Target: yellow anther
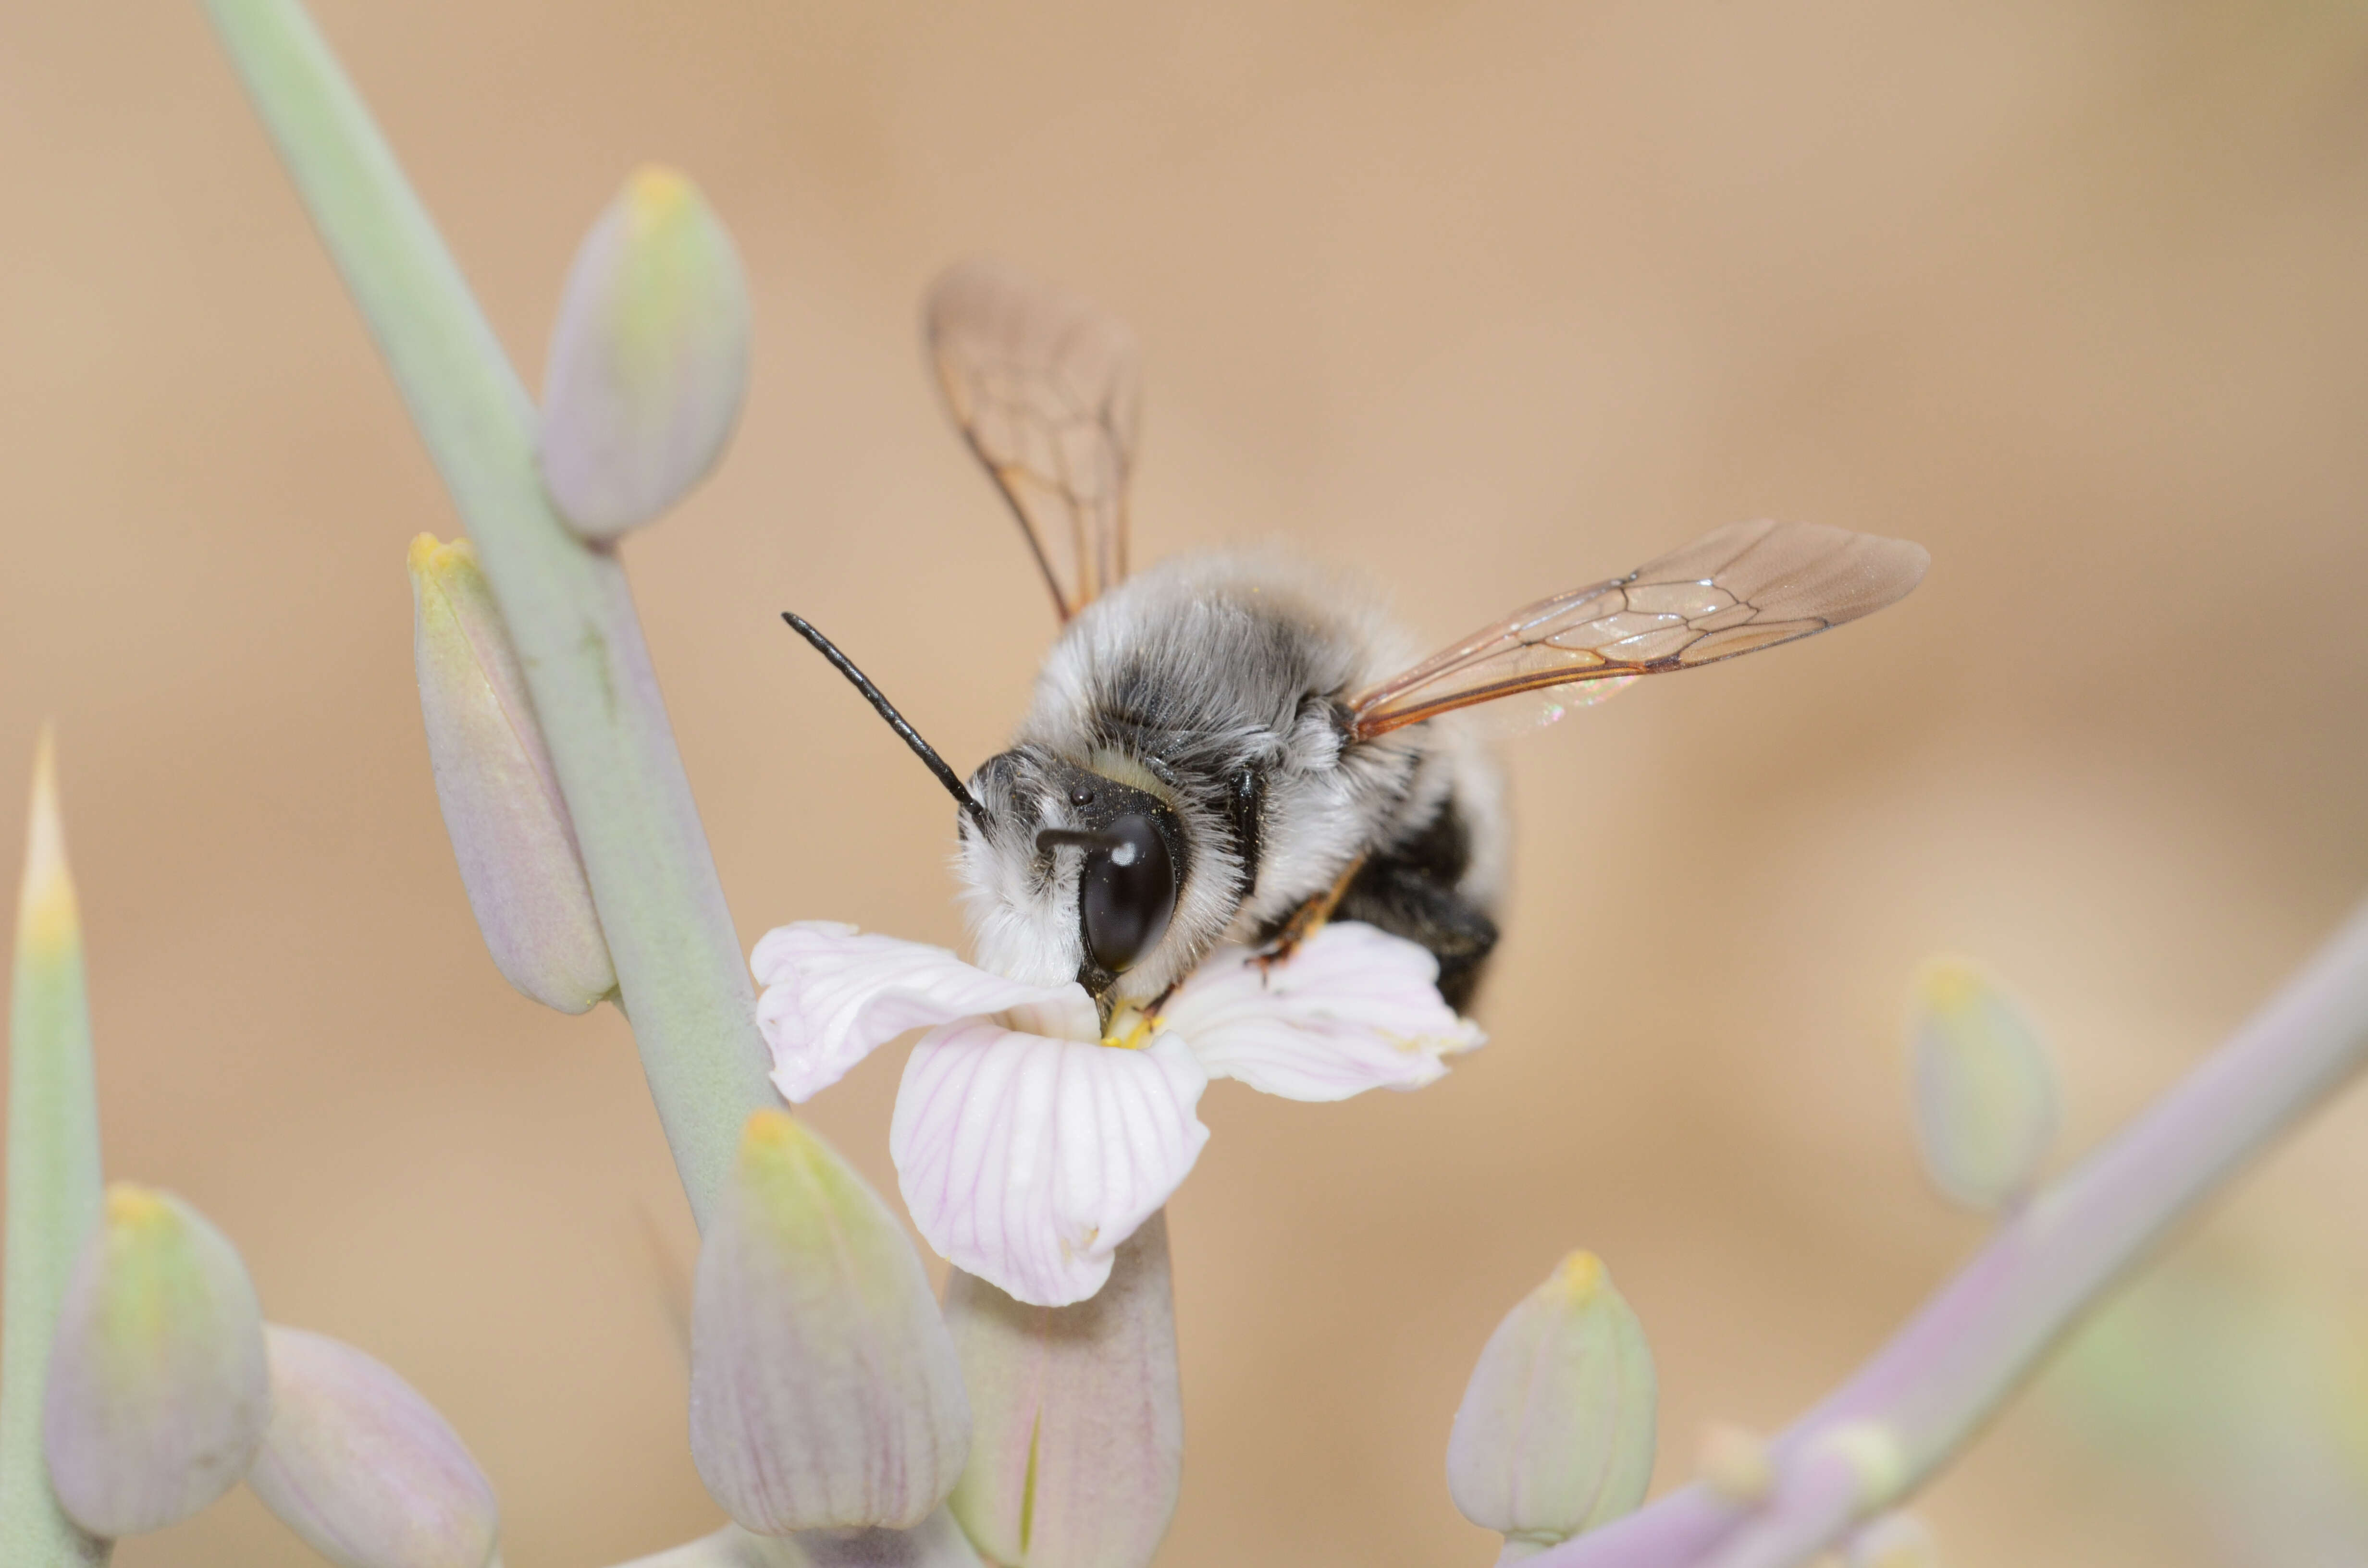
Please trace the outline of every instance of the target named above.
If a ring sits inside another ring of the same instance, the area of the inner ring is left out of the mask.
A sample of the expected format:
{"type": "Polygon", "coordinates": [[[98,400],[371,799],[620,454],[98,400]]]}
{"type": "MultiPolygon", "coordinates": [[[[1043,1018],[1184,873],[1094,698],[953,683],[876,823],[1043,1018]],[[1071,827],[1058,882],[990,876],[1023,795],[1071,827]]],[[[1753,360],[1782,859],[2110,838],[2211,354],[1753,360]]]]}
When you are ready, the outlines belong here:
{"type": "Polygon", "coordinates": [[[1158,1027],[1158,1018],[1129,1005],[1114,1016],[1102,1041],[1103,1045],[1115,1049],[1138,1050],[1147,1045],[1158,1027]]]}

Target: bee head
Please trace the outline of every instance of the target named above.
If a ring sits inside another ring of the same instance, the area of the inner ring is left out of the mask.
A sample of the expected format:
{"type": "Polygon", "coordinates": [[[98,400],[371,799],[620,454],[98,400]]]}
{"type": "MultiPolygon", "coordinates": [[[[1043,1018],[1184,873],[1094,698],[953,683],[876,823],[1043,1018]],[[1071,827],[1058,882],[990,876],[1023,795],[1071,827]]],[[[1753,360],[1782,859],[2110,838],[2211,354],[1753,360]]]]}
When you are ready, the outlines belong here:
{"type": "Polygon", "coordinates": [[[1022,746],[991,758],[973,774],[968,789],[984,811],[962,821],[958,867],[964,882],[981,962],[998,971],[1048,985],[1074,978],[1092,994],[1107,1015],[1121,1001],[1147,1001],[1174,980],[1176,959],[1163,951],[1190,869],[1190,846],[1179,812],[1147,774],[1133,783],[1111,776],[1111,771],[1134,771],[1113,760],[1109,771],[1085,767],[1035,746],[1022,746]]]}
{"type": "Polygon", "coordinates": [[[1121,1002],[1148,1002],[1171,986],[1221,930],[1231,907],[1191,910],[1193,933],[1184,940],[1168,941],[1190,869],[1190,841],[1180,813],[1159,777],[1129,757],[1096,755],[1089,767],[1036,746],[1023,745],[988,759],[965,784],[843,653],[803,619],[785,612],[783,619],[846,676],[939,778],[962,808],[958,858],[982,965],[1014,979],[1049,985],[1074,980],[1087,989],[1107,1020],[1121,1002]]]}

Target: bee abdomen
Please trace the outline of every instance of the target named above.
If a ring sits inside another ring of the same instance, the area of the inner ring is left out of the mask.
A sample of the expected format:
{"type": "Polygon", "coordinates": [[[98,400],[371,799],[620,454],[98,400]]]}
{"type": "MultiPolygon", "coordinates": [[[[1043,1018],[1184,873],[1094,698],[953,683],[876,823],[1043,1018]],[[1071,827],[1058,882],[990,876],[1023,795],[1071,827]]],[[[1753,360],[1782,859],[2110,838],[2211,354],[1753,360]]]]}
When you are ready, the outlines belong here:
{"type": "Polygon", "coordinates": [[[1443,999],[1461,1013],[1467,1008],[1499,934],[1490,913],[1460,888],[1472,859],[1471,832],[1454,797],[1449,797],[1429,825],[1401,844],[1372,855],[1351,881],[1335,917],[1364,922],[1417,943],[1431,952],[1440,962],[1438,986],[1443,999]]]}

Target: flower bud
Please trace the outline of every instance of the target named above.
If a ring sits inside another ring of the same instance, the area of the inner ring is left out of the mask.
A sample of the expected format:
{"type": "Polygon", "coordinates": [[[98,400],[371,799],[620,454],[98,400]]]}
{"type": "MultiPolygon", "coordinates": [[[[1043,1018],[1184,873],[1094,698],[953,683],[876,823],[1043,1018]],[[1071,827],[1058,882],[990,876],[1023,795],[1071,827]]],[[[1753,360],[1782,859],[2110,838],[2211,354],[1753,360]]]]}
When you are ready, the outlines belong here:
{"type": "Polygon", "coordinates": [[[472,547],[463,540],[446,546],[423,533],[410,545],[409,562],[415,599],[415,658],[437,793],[471,905],[497,968],[519,993],[565,1013],[584,1013],[617,984],[568,812],[514,652],[472,547]]]}
{"type": "Polygon", "coordinates": [[[2058,1120],[2057,1091],[2051,1061],[2032,1023],[1980,969],[1962,960],[1934,959],[1920,968],[1909,1020],[1916,1120],[1924,1160],[1932,1180],[1949,1198],[1975,1208],[1995,1209],[2020,1199],[2032,1187],[2053,1142],[2058,1120]]]}
{"type": "MultiPolygon", "coordinates": [[[[799,1554],[793,1568],[982,1568],[981,1558],[946,1509],[940,1507],[911,1530],[870,1529],[841,1532],[807,1532],[793,1542],[799,1554]]],[[[792,1568],[791,1564],[778,1561],[759,1568],[792,1568]]]]}
{"type": "Polygon", "coordinates": [[[1849,1568],[1938,1568],[1940,1558],[1930,1529],[1913,1515],[1895,1512],[1879,1518],[1854,1533],[1847,1546],[1844,1560],[1849,1568]]]}
{"type": "Polygon", "coordinates": [[[1546,1546],[1616,1519],[1639,1505],[1649,1484],[1655,1452],[1656,1384],[1652,1357],[1641,1325],[1596,1256],[1578,1251],[1510,1312],[1487,1340],[1454,1419],[1448,1453],[1448,1479],[1452,1500],[1467,1519],[1507,1535],[1508,1550],[1546,1546]]]}
{"type": "Polygon", "coordinates": [[[950,1277],[946,1309],[977,1416],[971,1459],[951,1504],[955,1517],[985,1557],[1011,1568],[1141,1568],[1151,1562],[1172,1516],[1178,1493],[1183,1433],[1167,1244],[1163,1211],[1155,1213],[1117,1250],[1109,1281],[1088,1300],[1058,1309],[1027,1305],[958,1268],[950,1277]]]}
{"type": "Polygon", "coordinates": [[[62,1304],[43,1408],[43,1436],[53,1490],[68,1515],[93,1534],[112,1538],[159,1529],[192,1516],[226,1492],[247,1468],[260,1443],[270,1409],[262,1323],[253,1286],[234,1248],[211,1224],[172,1195],[118,1183],[108,1190],[102,1219],[77,1259],[62,1304]]]}
{"type": "Polygon", "coordinates": [[[736,1523],[761,1533],[917,1525],[944,1501],[960,1473],[970,1436],[970,1415],[953,1348],[915,1248],[880,1198],[822,1141],[787,1113],[767,1108],[749,1117],[736,1161],[707,1225],[694,1279],[690,1420],[692,1458],[710,1492],[736,1523]]]}
{"type": "Polygon", "coordinates": [[[736,421],[746,387],[750,309],[745,276],[731,239],[694,185],[675,171],[647,165],[635,173],[586,237],[570,269],[554,332],[543,388],[541,461],[546,491],[564,518],[586,540],[610,540],[666,510],[700,482],[717,461],[736,421]]]}
{"type": "Polygon", "coordinates": [[[484,1568],[496,1546],[497,1509],[490,1485],[455,1432],[432,1407],[392,1369],[359,1350],[324,1335],[272,1324],[267,1328],[272,1402],[272,1418],[246,1481],[265,1505],[314,1550],[342,1568],[484,1568]]]}
{"type": "Polygon", "coordinates": [[[942,1507],[912,1529],[902,1531],[877,1528],[811,1532],[793,1538],[757,1535],[734,1524],[693,1541],[625,1563],[621,1568],[983,1568],[980,1558],[942,1507]]]}

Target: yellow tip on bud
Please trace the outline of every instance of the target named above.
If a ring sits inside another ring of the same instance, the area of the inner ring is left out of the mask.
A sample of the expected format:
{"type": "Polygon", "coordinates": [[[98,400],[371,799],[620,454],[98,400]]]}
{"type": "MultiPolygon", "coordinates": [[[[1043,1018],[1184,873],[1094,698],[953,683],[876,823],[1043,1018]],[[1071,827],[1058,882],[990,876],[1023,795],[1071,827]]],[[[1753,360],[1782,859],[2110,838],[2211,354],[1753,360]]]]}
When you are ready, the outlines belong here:
{"type": "Polygon", "coordinates": [[[58,795],[53,730],[45,723],[38,741],[29,807],[27,849],[18,922],[20,949],[50,955],[71,950],[79,945],[78,905],[68,866],[58,795]]]}
{"type": "Polygon", "coordinates": [[[150,1228],[171,1218],[171,1210],[156,1192],[128,1183],[120,1182],[109,1185],[105,1195],[105,1219],[109,1228],[150,1228]]]}
{"type": "Polygon", "coordinates": [[[422,532],[415,537],[409,547],[407,563],[415,576],[437,577],[457,566],[473,568],[477,564],[473,548],[466,539],[456,539],[449,543],[440,541],[431,533],[422,532]]]}
{"type": "Polygon", "coordinates": [[[637,235],[644,234],[680,216],[686,209],[698,200],[698,189],[685,175],[670,166],[654,163],[642,165],[630,175],[624,194],[625,210],[637,235]]]}
{"type": "Polygon", "coordinates": [[[1606,1278],[1606,1269],[1600,1259],[1591,1253],[1580,1249],[1568,1255],[1558,1267],[1551,1279],[1553,1287],[1561,1291],[1571,1304],[1582,1304],[1602,1288],[1606,1278]]]}
{"type": "Polygon", "coordinates": [[[1969,960],[1952,956],[1937,956],[1927,960],[1918,969],[1914,985],[1923,1005],[1937,1012],[1960,1014],[1978,1004],[1987,983],[1984,971],[1969,960]]]}
{"type": "Polygon", "coordinates": [[[754,1159],[785,1153],[805,1139],[804,1130],[793,1116],[777,1108],[763,1108],[752,1113],[744,1126],[741,1151],[743,1159],[754,1159]]]}

